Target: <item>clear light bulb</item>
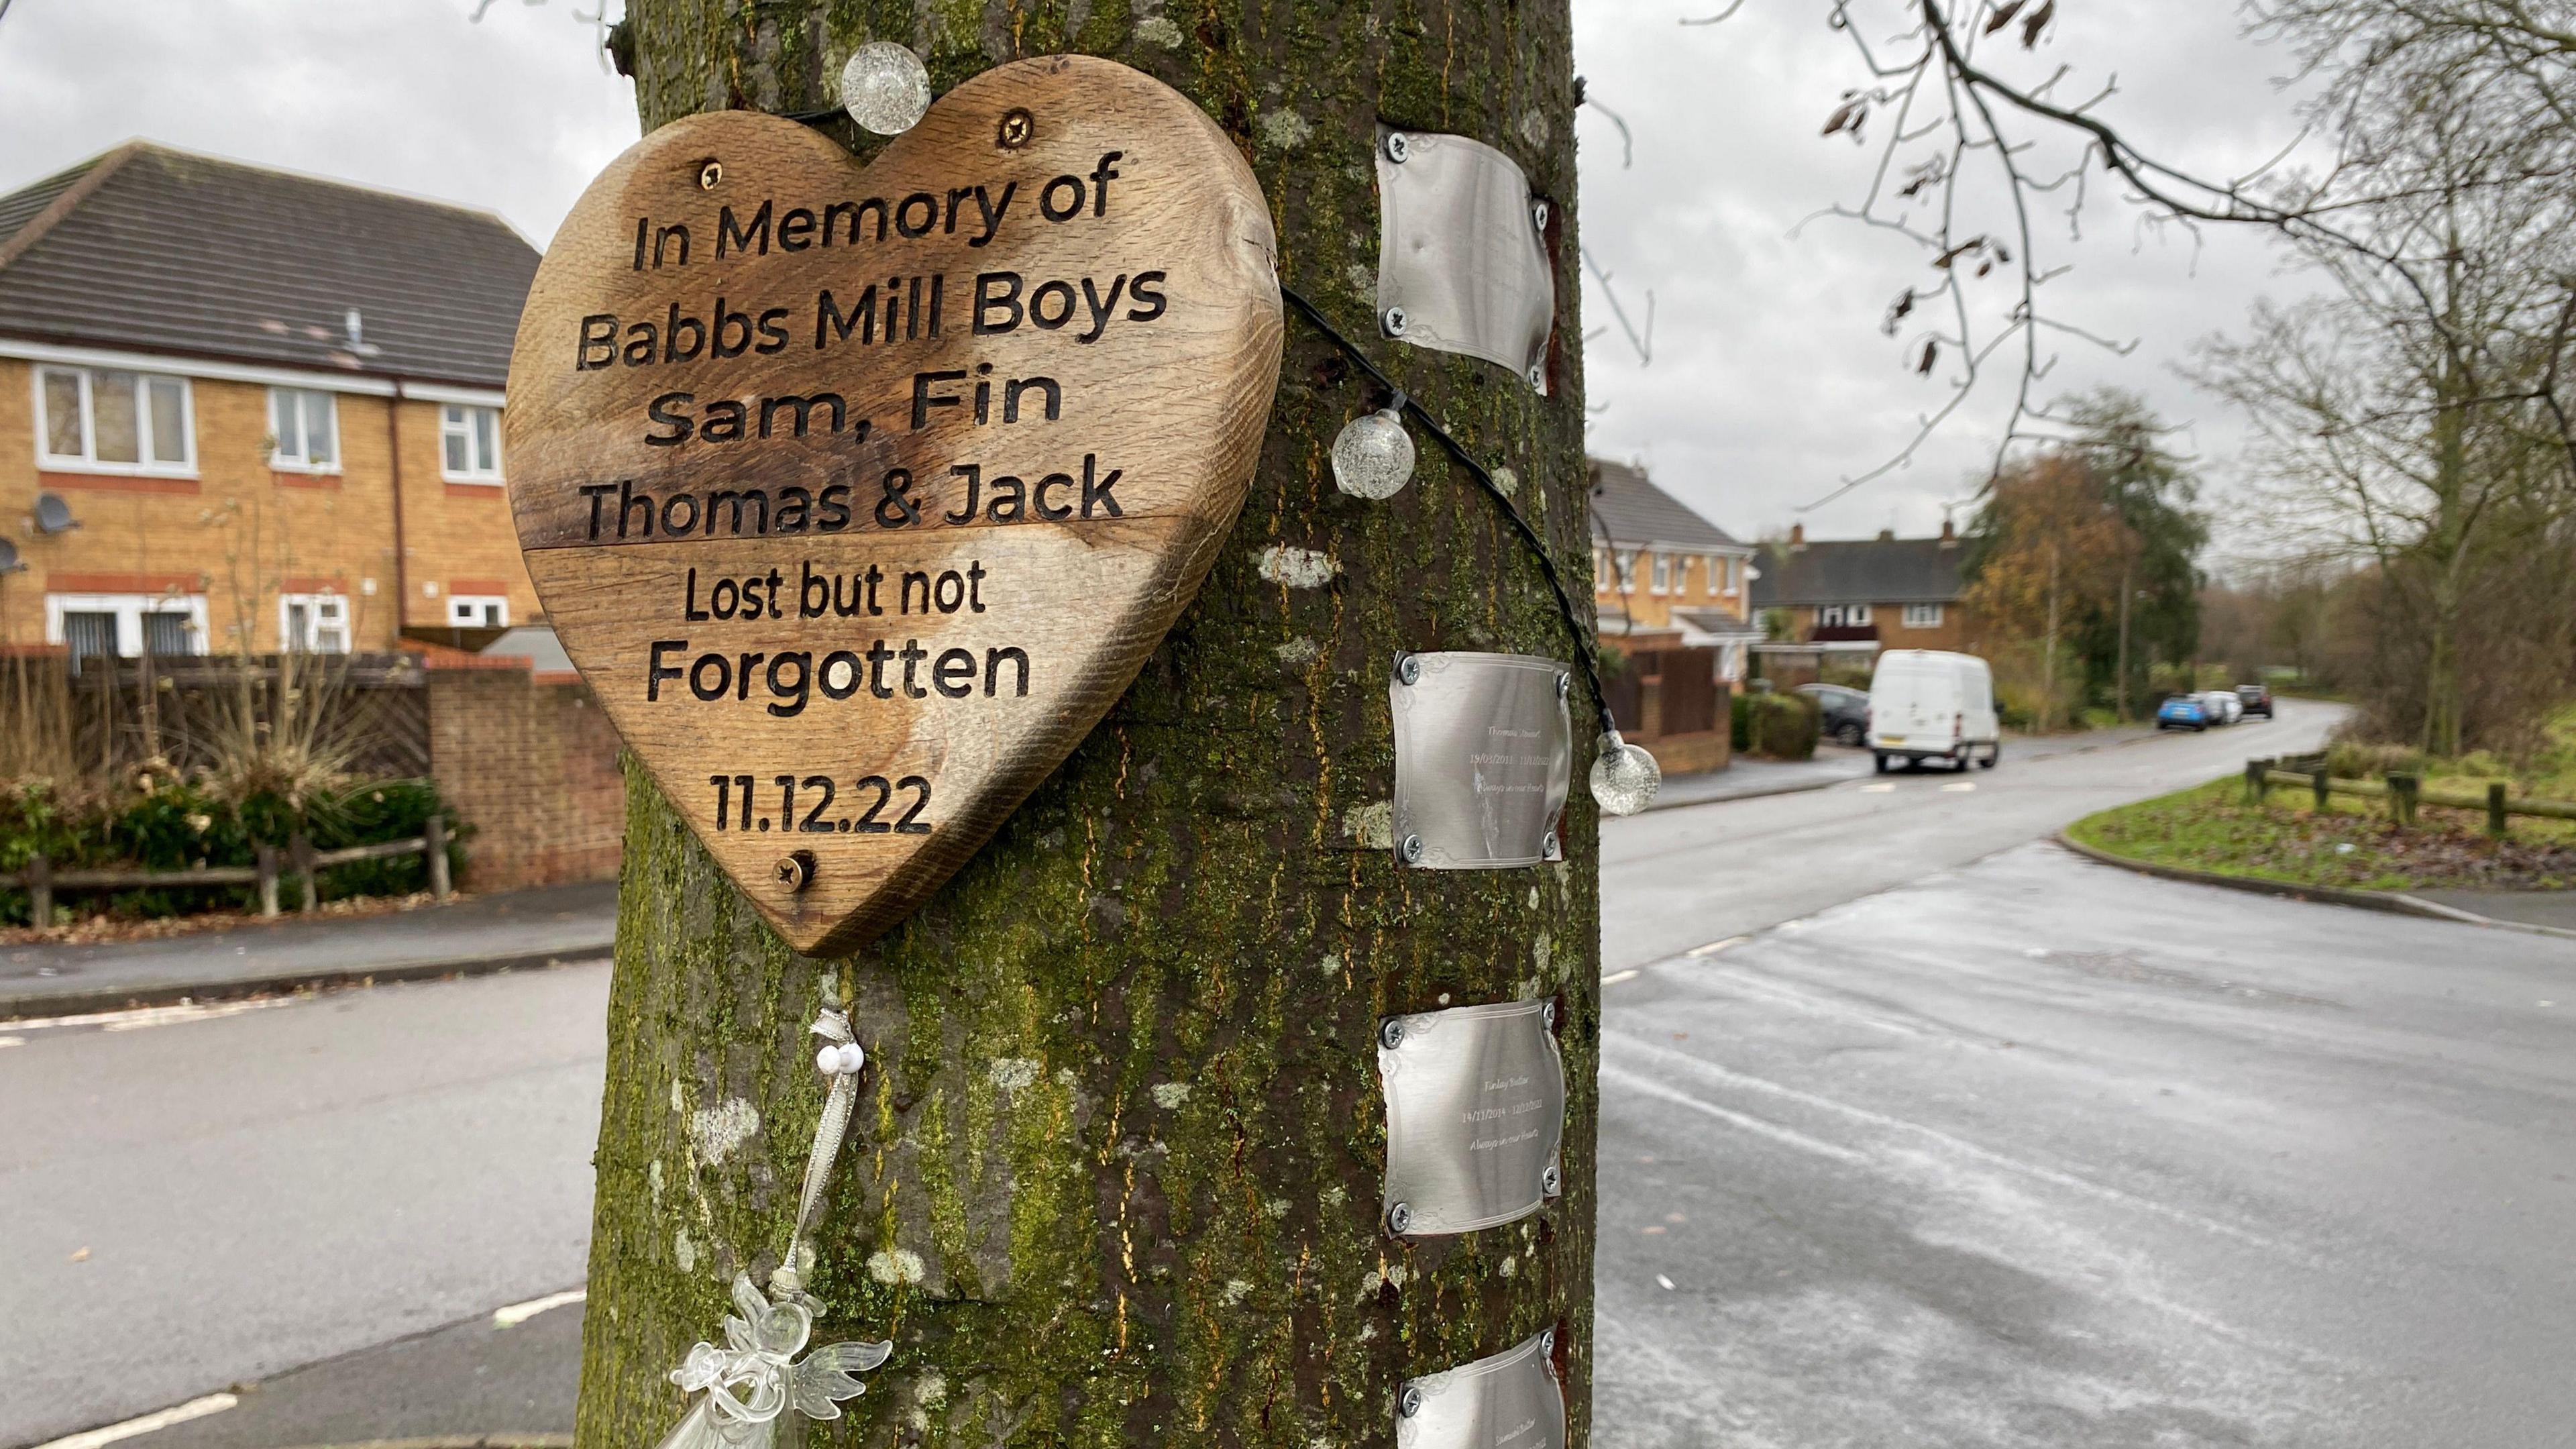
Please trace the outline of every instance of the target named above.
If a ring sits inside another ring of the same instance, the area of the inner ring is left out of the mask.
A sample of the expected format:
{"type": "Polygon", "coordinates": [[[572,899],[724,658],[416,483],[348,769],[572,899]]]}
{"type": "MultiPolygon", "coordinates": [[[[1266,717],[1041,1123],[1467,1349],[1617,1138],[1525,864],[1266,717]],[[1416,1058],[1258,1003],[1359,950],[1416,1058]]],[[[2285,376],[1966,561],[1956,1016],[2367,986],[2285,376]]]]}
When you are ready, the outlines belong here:
{"type": "Polygon", "coordinates": [[[1395,409],[1385,409],[1353,419],[1339,432],[1332,449],[1331,459],[1337,485],[1344,493],[1366,500],[1383,500],[1404,489],[1416,462],[1415,446],[1395,409]]]}
{"type": "Polygon", "coordinates": [[[907,47],[889,41],[872,41],[858,47],[847,59],[841,75],[839,99],[852,120],[869,132],[888,136],[901,134],[916,125],[933,100],[924,63],[907,47]]]}
{"type": "Polygon", "coordinates": [[[1661,786],[1661,770],[1653,756],[1641,746],[1624,741],[1615,730],[1607,732],[1590,773],[1589,786],[1595,801],[1604,812],[1621,817],[1636,814],[1650,804],[1661,786]]]}

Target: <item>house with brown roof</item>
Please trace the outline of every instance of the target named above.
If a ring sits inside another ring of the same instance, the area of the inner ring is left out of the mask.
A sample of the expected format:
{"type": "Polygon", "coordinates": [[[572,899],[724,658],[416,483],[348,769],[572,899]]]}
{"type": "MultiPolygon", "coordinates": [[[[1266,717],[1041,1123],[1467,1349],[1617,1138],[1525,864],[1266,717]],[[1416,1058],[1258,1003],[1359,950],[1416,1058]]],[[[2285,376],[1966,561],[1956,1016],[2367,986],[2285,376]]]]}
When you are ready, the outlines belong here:
{"type": "Polygon", "coordinates": [[[1887,530],[1868,540],[1808,540],[1802,525],[1793,527],[1787,540],[1767,548],[1750,596],[1755,619],[1780,637],[1756,647],[1766,660],[1759,671],[1784,684],[1797,676],[1810,677],[1824,659],[1841,656],[1864,665],[1885,649],[1931,649],[1976,653],[1982,632],[1961,605],[1965,548],[1946,521],[1939,537],[1904,539],[1887,530]]]}
{"type": "Polygon", "coordinates": [[[0,646],[58,644],[75,654],[388,650],[405,636],[473,645],[538,615],[505,496],[499,418],[515,327],[539,252],[492,213],[197,155],[137,140],[0,199],[0,646]]]}
{"type": "Polygon", "coordinates": [[[1747,608],[1756,548],[1738,541],[1655,484],[1638,466],[1588,459],[1596,610],[1599,637],[1639,648],[1670,647],[1714,650],[1720,681],[1739,679],[1746,646],[1762,637],[1747,608]]]}

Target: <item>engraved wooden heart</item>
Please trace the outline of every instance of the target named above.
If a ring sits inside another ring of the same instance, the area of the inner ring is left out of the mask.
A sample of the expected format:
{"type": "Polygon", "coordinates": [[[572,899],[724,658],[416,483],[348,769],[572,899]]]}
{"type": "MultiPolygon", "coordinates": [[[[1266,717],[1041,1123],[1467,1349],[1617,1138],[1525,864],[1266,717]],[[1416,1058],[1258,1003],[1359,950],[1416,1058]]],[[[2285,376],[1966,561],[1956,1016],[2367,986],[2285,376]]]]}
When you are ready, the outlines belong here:
{"type": "Polygon", "coordinates": [[[1194,593],[1245,496],[1276,379],[1281,335],[1272,228],[1254,176],[1224,135],[1181,95],[1126,66],[1057,56],[998,67],[958,87],[864,168],[827,137],[789,120],[744,111],[699,114],[651,133],[594,180],[546,253],[517,333],[505,426],[511,503],[529,570],[562,642],[633,750],[729,874],[792,945],[813,954],[845,953],[901,919],[957,869],[1100,719],[1194,593]]]}

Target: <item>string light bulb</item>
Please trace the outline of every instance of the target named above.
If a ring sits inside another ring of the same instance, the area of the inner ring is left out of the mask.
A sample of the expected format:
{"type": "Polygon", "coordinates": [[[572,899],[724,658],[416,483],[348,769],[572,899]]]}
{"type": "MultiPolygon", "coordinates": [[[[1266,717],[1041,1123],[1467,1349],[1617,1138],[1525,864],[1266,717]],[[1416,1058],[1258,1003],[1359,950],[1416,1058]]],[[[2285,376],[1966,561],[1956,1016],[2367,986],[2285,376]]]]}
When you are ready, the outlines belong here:
{"type": "Polygon", "coordinates": [[[1606,813],[1618,816],[1634,815],[1650,804],[1660,789],[1661,769],[1653,755],[1641,746],[1626,742],[1614,728],[1605,733],[1601,748],[1590,770],[1589,788],[1597,804],[1606,813]]]}
{"type": "Polygon", "coordinates": [[[1331,459],[1337,487],[1349,496],[1374,501],[1387,499],[1406,487],[1416,463],[1416,447],[1402,423],[1400,412],[1404,401],[1400,394],[1390,407],[1352,419],[1339,433],[1332,447],[1331,459]]]}
{"type": "Polygon", "coordinates": [[[929,78],[921,59],[909,47],[890,41],[870,41],[853,50],[842,71],[839,95],[843,106],[854,122],[871,133],[889,136],[905,133],[918,123],[932,101],[929,78]]]}

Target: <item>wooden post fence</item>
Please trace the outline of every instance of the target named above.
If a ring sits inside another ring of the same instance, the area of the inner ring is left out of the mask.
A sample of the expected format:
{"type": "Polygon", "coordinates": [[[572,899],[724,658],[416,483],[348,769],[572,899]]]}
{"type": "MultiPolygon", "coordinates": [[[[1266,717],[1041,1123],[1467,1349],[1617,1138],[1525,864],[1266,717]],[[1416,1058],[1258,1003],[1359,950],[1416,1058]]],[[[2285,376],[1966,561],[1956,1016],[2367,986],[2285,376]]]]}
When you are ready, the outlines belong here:
{"type": "Polygon", "coordinates": [[[428,887],[435,899],[447,900],[453,892],[447,852],[449,839],[443,819],[433,815],[425,824],[423,836],[319,852],[301,832],[294,835],[285,851],[265,841],[255,845],[255,865],[189,868],[177,870],[113,870],[55,871],[47,855],[37,854],[16,874],[0,874],[0,887],[17,887],[30,893],[30,922],[41,929],[53,924],[54,898],[59,889],[121,889],[255,885],[260,916],[273,919],[280,914],[280,878],[292,872],[302,889],[300,911],[309,914],[319,909],[319,871],[339,865],[411,854],[423,855],[428,887]]]}
{"type": "Polygon", "coordinates": [[[2487,789],[2488,830],[2491,835],[2501,838],[2508,832],[2507,787],[2503,781],[2489,782],[2487,789]]]}

